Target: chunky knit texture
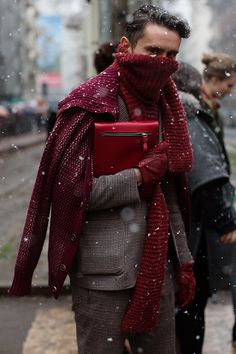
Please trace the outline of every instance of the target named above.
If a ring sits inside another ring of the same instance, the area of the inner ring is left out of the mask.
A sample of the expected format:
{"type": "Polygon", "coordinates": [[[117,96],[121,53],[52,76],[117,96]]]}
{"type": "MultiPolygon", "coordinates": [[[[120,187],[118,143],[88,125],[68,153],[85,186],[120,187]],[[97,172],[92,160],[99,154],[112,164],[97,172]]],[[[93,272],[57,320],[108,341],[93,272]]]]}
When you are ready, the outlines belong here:
{"type": "Polygon", "coordinates": [[[91,162],[92,150],[92,142],[94,113],[97,117],[104,113],[108,113],[113,116],[113,120],[117,119],[119,112],[117,101],[118,93],[118,80],[117,73],[113,68],[109,68],[98,76],[86,82],[76,89],[59,104],[59,112],[55,126],[48,139],[40,164],[31,199],[23,232],[16,262],[14,278],[9,293],[18,296],[30,294],[33,273],[41,253],[47,229],[49,214],[51,207],[51,221],[49,237],[49,285],[54,297],[58,298],[65,279],[71,268],[73,259],[77,251],[80,231],[92,181],[92,166],[91,162]]]}
{"type": "MultiPolygon", "coordinates": [[[[101,119],[102,114],[107,113],[113,120],[117,120],[119,112],[118,99],[119,76],[113,66],[109,68],[102,73],[81,85],[70,94],[59,106],[59,112],[56,124],[47,142],[40,165],[29,207],[25,225],[17,258],[14,278],[10,293],[16,295],[25,295],[30,292],[33,273],[38,261],[44,242],[51,206],[51,221],[49,239],[49,285],[54,296],[58,297],[65,279],[71,268],[74,256],[77,251],[80,232],[86,206],[90,191],[92,178],[92,145],[93,123],[94,119],[101,119]]],[[[153,326],[158,314],[159,305],[156,300],[159,296],[163,282],[163,277],[167,251],[167,232],[168,226],[167,207],[159,184],[151,202],[148,220],[148,230],[144,247],[144,253],[135,291],[134,296],[123,322],[123,329],[129,331],[145,331],[153,326]]],[[[169,168],[171,172],[176,173],[188,170],[191,166],[191,149],[189,145],[188,134],[184,114],[173,82],[169,80],[161,92],[159,101],[164,123],[163,127],[165,140],[169,143],[169,168]]]]}
{"type": "Polygon", "coordinates": [[[152,57],[145,55],[130,54],[126,53],[125,54],[119,53],[115,56],[114,66],[118,71],[120,78],[120,84],[119,89],[122,96],[126,103],[131,120],[157,119],[157,103],[159,99],[161,89],[167,81],[171,74],[177,70],[178,64],[176,60],[162,57],[152,57]]]}
{"type": "MultiPolygon", "coordinates": [[[[190,145],[184,112],[182,106],[179,101],[175,86],[171,80],[168,80],[169,76],[177,69],[177,62],[173,59],[162,57],[152,57],[144,55],[125,54],[116,54],[114,66],[119,72],[120,80],[120,92],[127,106],[131,119],[137,120],[137,116],[136,112],[140,113],[141,119],[157,119],[157,102],[159,97],[159,106],[162,118],[163,134],[164,140],[168,142],[168,154],[169,172],[178,173],[186,171],[190,169],[192,164],[192,153],[190,145]]],[[[148,212],[148,216],[147,233],[144,246],[144,251],[135,287],[134,295],[122,322],[122,330],[129,332],[143,332],[149,330],[155,326],[159,312],[161,293],[164,281],[165,269],[167,261],[168,237],[168,213],[167,206],[159,183],[152,197],[148,212]]]]}
{"type": "Polygon", "coordinates": [[[153,195],[152,201],[149,206],[148,215],[148,223],[143,255],[136,283],[134,294],[122,322],[122,329],[127,332],[145,332],[151,330],[156,324],[159,312],[161,293],[164,281],[165,269],[167,261],[168,237],[168,223],[167,206],[159,184],[153,195]]]}
{"type": "Polygon", "coordinates": [[[74,110],[70,110],[59,116],[54,132],[50,136],[47,142],[41,161],[37,177],[29,206],[25,225],[17,258],[15,269],[15,277],[9,293],[20,296],[30,293],[33,272],[37,264],[43,245],[46,233],[48,223],[50,207],[51,207],[51,219],[49,245],[49,284],[54,295],[57,297],[67,274],[71,267],[72,260],[76,252],[76,247],[78,240],[78,234],[84,213],[84,208],[79,206],[85,205],[89,194],[92,179],[91,174],[91,143],[88,139],[92,132],[91,130],[93,119],[80,112],[76,114],[74,110]]]}

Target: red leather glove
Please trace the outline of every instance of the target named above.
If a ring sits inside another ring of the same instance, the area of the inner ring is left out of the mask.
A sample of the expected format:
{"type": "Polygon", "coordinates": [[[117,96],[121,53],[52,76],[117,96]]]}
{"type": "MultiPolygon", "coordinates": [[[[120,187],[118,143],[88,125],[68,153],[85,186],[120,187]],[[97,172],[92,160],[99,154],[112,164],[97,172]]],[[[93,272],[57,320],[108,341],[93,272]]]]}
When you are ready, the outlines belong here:
{"type": "Polygon", "coordinates": [[[137,166],[140,170],[142,177],[143,184],[140,189],[140,193],[142,197],[147,198],[151,197],[155,186],[168,171],[168,160],[167,156],[168,142],[161,142],[156,146],[150,149],[145,155],[143,159],[139,162],[137,166]]]}
{"type": "Polygon", "coordinates": [[[195,296],[196,284],[192,266],[192,264],[188,263],[183,263],[175,270],[176,274],[176,278],[178,286],[178,292],[176,297],[176,301],[179,306],[183,308],[187,306],[191,303],[195,296]]]}

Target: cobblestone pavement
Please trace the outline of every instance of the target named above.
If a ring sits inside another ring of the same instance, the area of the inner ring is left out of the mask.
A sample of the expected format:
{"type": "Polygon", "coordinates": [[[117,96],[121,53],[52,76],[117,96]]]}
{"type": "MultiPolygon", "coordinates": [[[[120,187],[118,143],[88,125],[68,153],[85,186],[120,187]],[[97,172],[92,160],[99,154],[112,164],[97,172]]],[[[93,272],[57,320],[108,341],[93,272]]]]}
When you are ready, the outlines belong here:
{"type": "Polygon", "coordinates": [[[46,297],[39,296],[35,297],[25,297],[21,298],[9,297],[0,297],[0,316],[1,320],[0,343],[0,354],[76,354],[75,328],[73,320],[73,314],[71,310],[70,296],[63,296],[58,300],[46,297]]]}
{"type": "Polygon", "coordinates": [[[236,354],[236,350],[234,351],[231,344],[232,328],[234,321],[233,311],[230,293],[225,291],[224,293],[223,291],[219,293],[219,298],[217,303],[213,303],[210,299],[207,306],[206,315],[206,334],[203,354],[236,354]]]}
{"type": "Polygon", "coordinates": [[[76,354],[76,336],[74,323],[73,319],[73,315],[71,309],[69,305],[65,305],[58,307],[55,306],[46,310],[42,308],[37,311],[34,321],[31,326],[23,343],[22,354],[76,354]]]}

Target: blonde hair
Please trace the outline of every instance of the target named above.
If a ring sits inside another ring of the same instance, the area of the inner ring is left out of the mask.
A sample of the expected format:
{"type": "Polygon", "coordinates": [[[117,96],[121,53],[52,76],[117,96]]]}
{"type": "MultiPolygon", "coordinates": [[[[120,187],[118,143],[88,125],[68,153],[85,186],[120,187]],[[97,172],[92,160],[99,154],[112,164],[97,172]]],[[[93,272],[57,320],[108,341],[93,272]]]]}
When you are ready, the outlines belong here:
{"type": "Polygon", "coordinates": [[[231,74],[236,73],[236,61],[229,55],[225,53],[204,53],[202,59],[202,63],[206,66],[203,70],[203,78],[207,81],[214,77],[218,78],[218,79],[223,81],[231,76],[231,74]]]}

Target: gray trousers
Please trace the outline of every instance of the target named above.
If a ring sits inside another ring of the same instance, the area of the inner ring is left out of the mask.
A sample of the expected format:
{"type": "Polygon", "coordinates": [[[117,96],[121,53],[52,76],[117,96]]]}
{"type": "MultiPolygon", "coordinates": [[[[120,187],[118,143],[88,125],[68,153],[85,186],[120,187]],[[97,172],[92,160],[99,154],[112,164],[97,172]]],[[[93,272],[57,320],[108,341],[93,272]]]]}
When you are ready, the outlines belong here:
{"type": "Polygon", "coordinates": [[[72,291],[73,309],[75,313],[75,318],[77,335],[78,351],[79,354],[122,354],[124,347],[125,338],[128,338],[132,350],[132,354],[175,354],[175,334],[174,293],[172,281],[169,274],[166,276],[161,298],[160,313],[155,328],[151,331],[147,333],[126,335],[121,331],[121,322],[134,289],[129,289],[118,291],[103,291],[80,288],[72,283],[72,291]]]}

